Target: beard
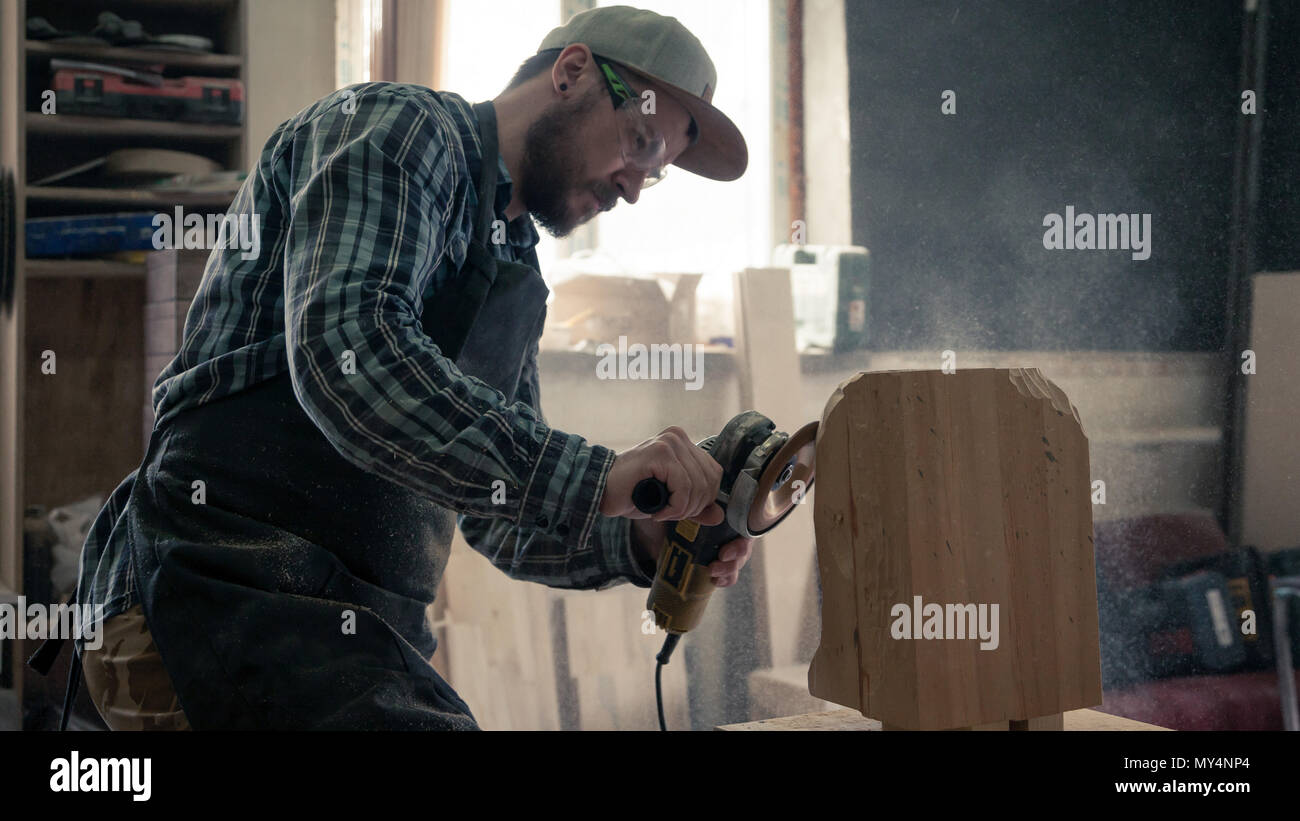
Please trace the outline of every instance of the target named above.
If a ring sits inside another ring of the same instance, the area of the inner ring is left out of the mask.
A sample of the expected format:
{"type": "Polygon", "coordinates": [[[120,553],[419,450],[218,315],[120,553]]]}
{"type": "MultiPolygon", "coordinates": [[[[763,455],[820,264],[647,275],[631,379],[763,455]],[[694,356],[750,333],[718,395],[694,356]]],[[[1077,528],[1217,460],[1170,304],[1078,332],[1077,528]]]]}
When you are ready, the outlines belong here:
{"type": "Polygon", "coordinates": [[[597,87],[569,105],[554,105],[543,112],[528,128],[525,135],[520,186],[521,201],[538,224],[555,238],[564,238],[584,221],[585,213],[576,213],[570,204],[574,193],[589,189],[601,204],[601,210],[607,210],[616,202],[618,191],[606,182],[597,182],[588,186],[580,181],[582,170],[581,158],[577,152],[574,137],[575,124],[604,98],[604,90],[597,87]]]}

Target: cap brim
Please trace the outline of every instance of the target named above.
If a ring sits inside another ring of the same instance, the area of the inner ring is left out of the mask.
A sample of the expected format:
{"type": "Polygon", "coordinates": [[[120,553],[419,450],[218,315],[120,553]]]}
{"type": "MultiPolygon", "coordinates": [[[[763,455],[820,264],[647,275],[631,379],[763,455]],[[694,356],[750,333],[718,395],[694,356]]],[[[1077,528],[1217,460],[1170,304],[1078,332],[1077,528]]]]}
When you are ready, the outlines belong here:
{"type": "Polygon", "coordinates": [[[673,165],[707,178],[720,181],[730,181],[740,178],[747,168],[748,156],[745,140],[737,126],[722,112],[696,95],[671,84],[635,65],[628,65],[630,69],[652,80],[671,94],[674,100],[683,106],[696,121],[699,133],[698,140],[679,155],[673,165]]]}

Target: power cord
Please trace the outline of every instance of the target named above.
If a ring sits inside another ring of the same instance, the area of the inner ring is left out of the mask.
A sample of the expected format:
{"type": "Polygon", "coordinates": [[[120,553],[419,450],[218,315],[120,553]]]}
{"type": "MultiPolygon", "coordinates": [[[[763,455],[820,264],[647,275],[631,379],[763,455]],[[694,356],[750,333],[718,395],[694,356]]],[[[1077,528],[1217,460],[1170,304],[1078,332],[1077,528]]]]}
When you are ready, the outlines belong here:
{"type": "Polygon", "coordinates": [[[666,724],[663,706],[661,678],[661,673],[664,665],[657,662],[655,674],[655,684],[659,729],[666,732],[666,724]]]}
{"type": "Polygon", "coordinates": [[[662,732],[667,730],[663,706],[661,674],[663,667],[667,664],[680,638],[680,634],[669,633],[666,637],[664,644],[656,658],[655,685],[656,699],[659,727],[662,732]]]}

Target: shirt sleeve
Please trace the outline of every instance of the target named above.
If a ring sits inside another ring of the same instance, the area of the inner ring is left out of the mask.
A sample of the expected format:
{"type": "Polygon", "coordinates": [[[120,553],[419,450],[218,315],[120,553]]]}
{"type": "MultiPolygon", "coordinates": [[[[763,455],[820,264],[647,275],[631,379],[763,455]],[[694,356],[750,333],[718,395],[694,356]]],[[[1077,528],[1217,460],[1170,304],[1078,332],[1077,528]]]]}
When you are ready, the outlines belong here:
{"type": "Polygon", "coordinates": [[[448,251],[447,232],[461,230],[457,203],[464,203],[463,163],[458,162],[459,133],[441,108],[401,88],[377,87],[334,102],[298,126],[288,149],[285,273],[285,335],[290,374],[299,403],[337,451],[358,466],[414,490],[459,513],[507,521],[551,534],[561,527],[579,544],[585,544],[597,521],[599,501],[614,453],[575,436],[551,428],[525,403],[508,404],[501,392],[461,372],[423,331],[420,320],[426,286],[437,296],[433,273],[448,251]]]}
{"type": "MultiPolygon", "coordinates": [[[[630,519],[598,515],[587,544],[565,537],[569,534],[562,531],[552,535],[497,519],[461,516],[458,525],[468,544],[512,578],[544,584],[552,587],[575,589],[603,589],[625,583],[647,588],[652,585],[655,567],[638,553],[633,542],[630,519]]],[[[542,418],[537,360],[538,344],[535,339],[524,361],[518,392],[520,401],[530,406],[542,418]]]]}

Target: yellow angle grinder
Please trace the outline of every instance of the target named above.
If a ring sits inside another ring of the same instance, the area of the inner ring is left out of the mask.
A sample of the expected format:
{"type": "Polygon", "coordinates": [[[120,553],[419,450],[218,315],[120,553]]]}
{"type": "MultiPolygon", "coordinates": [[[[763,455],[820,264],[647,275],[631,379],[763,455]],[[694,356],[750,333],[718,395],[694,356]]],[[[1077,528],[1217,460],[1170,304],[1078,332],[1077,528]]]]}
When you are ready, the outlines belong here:
{"type": "MultiPolygon", "coordinates": [[[[736,415],[719,432],[697,444],[724,468],[717,500],[725,515],[722,523],[706,527],[689,520],[670,523],[658,559],[657,570],[647,603],[659,627],[669,633],[657,657],[656,686],[660,727],[664,729],[660,675],[682,634],[698,626],[715,586],[707,567],[717,559],[722,546],[739,537],[757,537],[772,530],[800,503],[805,501],[814,481],[817,422],[808,423],[792,434],[776,431],[774,422],[752,409],[736,415]]],[[[633,491],[633,502],[642,513],[654,514],[668,505],[668,487],[658,478],[641,479],[633,491]]]]}

